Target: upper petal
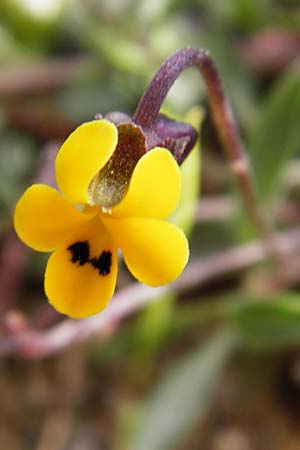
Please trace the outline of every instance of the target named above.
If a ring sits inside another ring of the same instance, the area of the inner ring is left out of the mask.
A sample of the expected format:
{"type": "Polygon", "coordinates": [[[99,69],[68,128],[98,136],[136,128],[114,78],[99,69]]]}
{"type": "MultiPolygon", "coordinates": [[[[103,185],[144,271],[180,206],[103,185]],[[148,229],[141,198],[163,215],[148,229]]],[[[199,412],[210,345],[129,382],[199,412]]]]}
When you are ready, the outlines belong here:
{"type": "Polygon", "coordinates": [[[104,308],[113,295],[116,283],[117,269],[117,249],[110,236],[97,217],[86,225],[75,231],[50,257],[47,266],[45,276],[45,291],[50,303],[60,312],[74,318],[82,318],[99,312],[104,308]]]}
{"type": "Polygon", "coordinates": [[[141,217],[164,218],[170,215],[176,207],[180,198],[181,186],[181,174],[178,166],[172,155],[167,149],[156,147],[145,154],[138,162],[133,172],[126,197],[117,206],[112,209],[112,217],[141,217]]]}
{"type": "Polygon", "coordinates": [[[115,125],[105,120],[95,120],[81,125],[69,136],[60,149],[56,158],[56,180],[59,187],[64,196],[74,203],[88,203],[88,186],[92,179],[97,173],[107,162],[116,148],[118,136],[115,125]]]}
{"type": "Polygon", "coordinates": [[[21,240],[34,249],[41,251],[51,251],[56,247],[77,227],[81,226],[91,220],[91,214],[85,214],[78,211],[53,188],[46,185],[36,184],[28,188],[18,202],[15,209],[14,218],[14,226],[17,233],[21,240]]]}
{"type": "Polygon", "coordinates": [[[122,249],[125,261],[129,269],[136,278],[145,284],[152,286],[159,286],[170,282],[176,279],[183,270],[188,260],[189,253],[188,242],[182,230],[174,225],[170,223],[155,219],[143,218],[115,219],[103,219],[104,223],[112,237],[117,244],[122,249]]]}

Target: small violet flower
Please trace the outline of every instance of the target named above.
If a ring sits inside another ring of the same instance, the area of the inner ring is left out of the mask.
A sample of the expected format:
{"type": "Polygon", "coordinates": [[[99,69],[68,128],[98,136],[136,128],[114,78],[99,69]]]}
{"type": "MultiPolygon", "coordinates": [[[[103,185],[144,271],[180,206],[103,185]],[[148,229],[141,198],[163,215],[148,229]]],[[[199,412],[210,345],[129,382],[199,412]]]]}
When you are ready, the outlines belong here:
{"type": "MultiPolygon", "coordinates": [[[[45,273],[45,291],[50,303],[60,312],[75,318],[81,318],[100,312],[113,296],[116,283],[118,260],[118,249],[122,250],[126,265],[135,278],[150,286],[159,286],[175,280],[183,270],[188,260],[189,252],[187,239],[181,229],[165,220],[175,209],[180,198],[181,184],[180,164],[196,142],[197,132],[190,125],[172,120],[160,114],[150,118],[147,108],[152,107],[146,90],[146,102],[142,99],[134,118],[121,113],[109,113],[105,118],[99,117],[93,121],[82,124],[65,141],[57,154],[55,166],[57,185],[61,193],[48,185],[36,184],[28,188],[17,204],[14,217],[15,229],[21,240],[34,249],[45,252],[53,252],[48,261],[45,273]]],[[[151,101],[161,103],[158,89],[151,101]]]]}

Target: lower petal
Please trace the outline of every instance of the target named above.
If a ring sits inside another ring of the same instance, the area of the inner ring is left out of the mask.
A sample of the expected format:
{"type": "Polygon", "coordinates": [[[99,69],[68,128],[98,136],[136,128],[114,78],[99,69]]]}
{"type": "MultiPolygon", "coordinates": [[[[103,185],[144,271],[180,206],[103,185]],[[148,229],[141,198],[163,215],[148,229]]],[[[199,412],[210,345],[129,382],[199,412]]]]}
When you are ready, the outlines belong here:
{"type": "Polygon", "coordinates": [[[117,270],[117,248],[110,236],[98,218],[96,218],[87,225],[79,229],[68,238],[50,257],[47,266],[45,276],[45,291],[50,303],[60,312],[74,318],[83,318],[99,312],[104,308],[112,297],[114,292],[116,282],[117,270]]]}
{"type": "Polygon", "coordinates": [[[189,253],[188,242],[182,230],[174,225],[160,220],[144,218],[130,218],[128,219],[104,219],[103,221],[114,240],[122,250],[126,264],[131,272],[137,279],[145,284],[152,286],[157,286],[169,283],[177,278],[183,270],[188,260],[189,253]]]}

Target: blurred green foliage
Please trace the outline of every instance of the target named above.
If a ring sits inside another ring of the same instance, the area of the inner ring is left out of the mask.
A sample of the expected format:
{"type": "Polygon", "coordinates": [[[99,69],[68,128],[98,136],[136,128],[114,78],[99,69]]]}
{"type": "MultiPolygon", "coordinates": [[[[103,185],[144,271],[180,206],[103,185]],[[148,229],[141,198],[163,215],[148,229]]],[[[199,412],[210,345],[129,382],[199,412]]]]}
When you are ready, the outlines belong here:
{"type": "Polygon", "coordinates": [[[299,65],[297,65],[281,75],[271,88],[271,92],[267,93],[267,99],[263,103],[256,125],[253,130],[249,142],[258,190],[260,194],[265,201],[271,197],[276,197],[280,188],[278,184],[282,170],[290,159],[299,153],[300,131],[299,123],[300,111],[299,65]]]}
{"type": "Polygon", "coordinates": [[[135,450],[146,448],[150,450],[166,450],[172,448],[182,440],[193,427],[195,420],[205,416],[221,374],[224,364],[235,348],[235,335],[229,332],[222,331],[208,343],[203,343],[190,354],[181,359],[179,363],[168,372],[159,384],[144,408],[140,423],[128,448],[135,450]]]}

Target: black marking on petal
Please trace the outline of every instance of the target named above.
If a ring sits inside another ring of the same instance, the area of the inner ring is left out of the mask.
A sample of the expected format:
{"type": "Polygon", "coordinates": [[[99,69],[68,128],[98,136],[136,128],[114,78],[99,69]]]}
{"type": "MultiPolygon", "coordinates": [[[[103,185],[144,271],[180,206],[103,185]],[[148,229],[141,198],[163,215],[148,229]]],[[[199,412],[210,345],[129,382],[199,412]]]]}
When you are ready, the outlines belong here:
{"type": "Polygon", "coordinates": [[[72,256],[70,261],[75,264],[79,262],[79,266],[82,266],[87,263],[91,265],[94,269],[98,269],[99,275],[105,276],[109,274],[110,272],[112,261],[112,255],[111,251],[103,251],[99,257],[94,257],[90,258],[90,254],[89,245],[88,241],[78,241],[68,247],[67,250],[69,250],[72,256]]]}
{"type": "Polygon", "coordinates": [[[80,266],[81,266],[89,262],[89,258],[90,254],[89,249],[89,245],[88,241],[78,241],[71,245],[67,248],[70,252],[72,256],[71,258],[71,262],[76,263],[78,262],[80,266]]]}
{"type": "Polygon", "coordinates": [[[99,257],[91,258],[89,262],[90,262],[92,266],[96,269],[98,269],[100,275],[104,276],[109,275],[112,262],[112,253],[109,251],[103,251],[99,257]]]}

